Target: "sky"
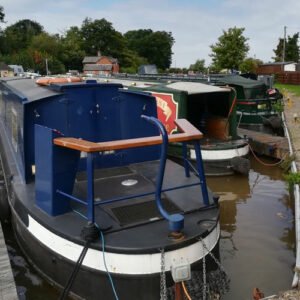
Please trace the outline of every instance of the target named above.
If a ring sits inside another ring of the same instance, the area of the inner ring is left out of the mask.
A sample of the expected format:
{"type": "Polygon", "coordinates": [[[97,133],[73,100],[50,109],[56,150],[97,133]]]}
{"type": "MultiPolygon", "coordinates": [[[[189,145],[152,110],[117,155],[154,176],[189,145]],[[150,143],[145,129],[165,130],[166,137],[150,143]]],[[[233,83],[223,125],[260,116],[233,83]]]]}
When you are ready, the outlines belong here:
{"type": "Polygon", "coordinates": [[[286,34],[291,36],[300,30],[300,0],[294,0],[223,0],[105,0],[52,0],[48,2],[42,2],[35,0],[1,0],[0,5],[4,7],[5,19],[7,23],[1,27],[9,26],[22,19],[29,19],[40,23],[46,32],[63,34],[71,26],[81,26],[84,19],[88,17],[94,20],[103,18],[112,23],[115,30],[125,34],[128,30],[148,29],[171,32],[175,40],[173,48],[172,67],[188,67],[199,59],[205,59],[206,67],[212,62],[209,55],[211,51],[210,45],[215,44],[223,33],[234,26],[245,28],[244,35],[248,40],[250,48],[248,56],[260,59],[264,62],[271,62],[274,55],[273,49],[277,46],[279,38],[284,36],[284,26],[286,26],[286,34]]]}

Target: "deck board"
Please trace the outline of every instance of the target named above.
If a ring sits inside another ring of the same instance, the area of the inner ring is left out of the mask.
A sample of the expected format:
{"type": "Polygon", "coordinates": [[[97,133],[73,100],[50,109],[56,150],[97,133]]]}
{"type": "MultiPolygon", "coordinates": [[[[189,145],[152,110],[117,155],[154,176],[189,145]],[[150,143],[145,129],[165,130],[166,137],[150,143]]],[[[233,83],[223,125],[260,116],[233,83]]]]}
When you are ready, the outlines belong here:
{"type": "Polygon", "coordinates": [[[0,300],[11,300],[18,299],[15,282],[14,279],[8,254],[6,246],[2,229],[1,222],[0,224],[0,300]]]}
{"type": "Polygon", "coordinates": [[[241,136],[245,136],[249,139],[249,143],[253,150],[260,155],[264,155],[278,159],[285,158],[289,152],[288,141],[286,137],[275,136],[257,131],[254,131],[241,128],[238,128],[238,134],[241,136]]]}

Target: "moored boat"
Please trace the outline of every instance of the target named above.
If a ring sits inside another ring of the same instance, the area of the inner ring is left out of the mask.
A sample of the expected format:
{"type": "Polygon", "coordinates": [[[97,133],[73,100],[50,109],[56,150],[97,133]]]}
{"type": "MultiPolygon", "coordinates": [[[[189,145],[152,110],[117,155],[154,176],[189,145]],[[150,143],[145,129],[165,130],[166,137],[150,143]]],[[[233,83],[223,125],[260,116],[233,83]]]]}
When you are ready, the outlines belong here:
{"type": "Polygon", "coordinates": [[[124,90],[120,84],[100,84],[95,82],[65,83],[40,87],[33,80],[24,78],[13,78],[0,80],[0,145],[2,168],[7,181],[8,199],[12,222],[18,242],[28,259],[45,277],[63,290],[61,300],[70,292],[73,296],[88,299],[115,299],[159,299],[160,295],[165,296],[167,288],[177,282],[182,282],[191,278],[194,270],[201,270],[203,259],[217,249],[220,234],[218,201],[207,187],[203,168],[199,141],[203,134],[184,119],[175,120],[179,133],[168,135],[163,125],[157,119],[157,110],[155,98],[147,93],[124,90]],[[193,143],[196,155],[197,177],[187,164],[183,167],[166,158],[168,143],[182,143],[185,157],[188,143],[193,143]]]}
{"type": "Polygon", "coordinates": [[[247,78],[237,75],[231,75],[227,76],[221,77],[217,80],[217,85],[228,85],[235,88],[237,95],[237,103],[238,125],[243,128],[252,130],[261,131],[268,133],[277,133],[281,131],[282,127],[280,116],[280,111],[282,107],[282,96],[279,91],[273,88],[269,88],[263,81],[247,78]]]}
{"type": "MultiPolygon", "coordinates": [[[[190,122],[204,134],[201,144],[201,151],[206,175],[216,176],[223,175],[230,175],[236,172],[245,174],[249,174],[250,164],[247,158],[249,151],[249,146],[247,140],[238,136],[237,131],[237,125],[236,104],[235,91],[229,87],[219,87],[196,82],[173,82],[167,84],[144,87],[142,89],[149,92],[156,97],[158,112],[158,117],[166,127],[167,131],[170,133],[176,132],[177,128],[173,121],[177,118],[185,118],[190,122]]],[[[181,155],[181,148],[171,144],[169,154],[175,156],[181,155]]],[[[195,160],[195,151],[193,146],[189,146],[189,158],[195,160]]]]}

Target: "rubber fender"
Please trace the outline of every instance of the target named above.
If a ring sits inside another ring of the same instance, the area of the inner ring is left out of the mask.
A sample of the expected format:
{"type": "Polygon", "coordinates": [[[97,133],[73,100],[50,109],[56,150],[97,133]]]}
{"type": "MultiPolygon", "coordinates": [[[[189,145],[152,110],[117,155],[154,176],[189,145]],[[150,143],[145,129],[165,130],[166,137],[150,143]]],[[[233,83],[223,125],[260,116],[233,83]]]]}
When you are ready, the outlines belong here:
{"type": "Polygon", "coordinates": [[[8,200],[7,193],[5,185],[3,181],[0,181],[0,221],[3,222],[8,221],[10,217],[10,208],[8,200]]]}
{"type": "Polygon", "coordinates": [[[231,168],[237,173],[245,175],[249,175],[248,174],[250,170],[250,163],[249,159],[242,157],[235,157],[231,159],[231,168]]]}

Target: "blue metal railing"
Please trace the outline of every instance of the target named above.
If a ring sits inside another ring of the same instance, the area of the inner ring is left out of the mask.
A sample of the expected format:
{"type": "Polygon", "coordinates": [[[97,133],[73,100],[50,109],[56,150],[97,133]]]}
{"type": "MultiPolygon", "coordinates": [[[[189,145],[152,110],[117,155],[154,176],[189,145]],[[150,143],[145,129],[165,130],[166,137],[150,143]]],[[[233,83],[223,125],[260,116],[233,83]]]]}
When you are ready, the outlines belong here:
{"type": "MultiPolygon", "coordinates": [[[[162,123],[157,118],[142,115],[142,118],[154,125],[158,128],[161,134],[162,138],[161,155],[158,175],[157,175],[155,191],[114,198],[113,199],[101,200],[101,202],[95,202],[94,197],[94,157],[93,152],[87,153],[86,167],[87,173],[87,197],[86,202],[60,190],[55,191],[59,194],[83,205],[87,206],[87,220],[93,223],[95,222],[95,206],[108,204],[111,203],[140,197],[150,195],[155,195],[155,199],[157,207],[160,213],[169,223],[169,227],[170,231],[180,231],[184,226],[184,216],[180,214],[170,214],[164,209],[161,198],[161,193],[200,185],[204,204],[209,206],[209,199],[205,176],[203,168],[200,146],[199,141],[193,141],[195,150],[197,171],[199,178],[199,182],[195,183],[183,185],[162,189],[164,177],[167,157],[168,139],[168,135],[166,130],[162,123]]],[[[185,141],[182,144],[184,164],[185,173],[186,177],[190,177],[190,167],[187,156],[187,146],[185,141]]]]}

